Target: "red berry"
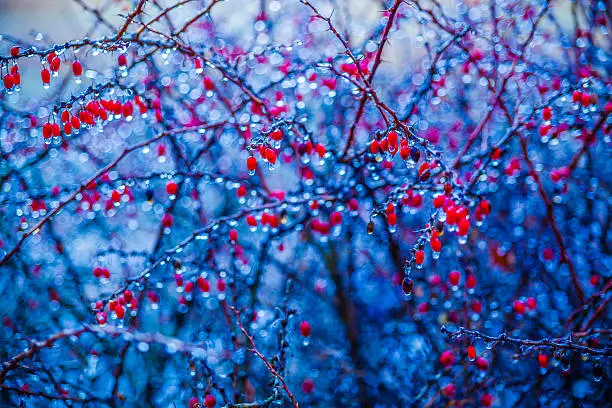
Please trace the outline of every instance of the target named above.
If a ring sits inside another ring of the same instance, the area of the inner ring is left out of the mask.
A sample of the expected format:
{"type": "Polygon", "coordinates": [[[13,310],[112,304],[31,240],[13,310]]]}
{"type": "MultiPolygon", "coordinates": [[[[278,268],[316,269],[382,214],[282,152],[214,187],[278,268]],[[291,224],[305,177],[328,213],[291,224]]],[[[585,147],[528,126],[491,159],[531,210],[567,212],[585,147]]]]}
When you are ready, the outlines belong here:
{"type": "Polygon", "coordinates": [[[79,118],[75,116],[72,116],[70,119],[71,124],[73,128],[73,129],[77,130],[80,129],[81,125],[81,122],[79,118]]]}
{"type": "Polygon", "coordinates": [[[458,285],[460,281],[461,275],[459,271],[451,271],[449,274],[449,283],[453,286],[458,286],[458,285]]]}
{"type": "Polygon", "coordinates": [[[525,313],[526,309],[525,310],[525,305],[522,301],[518,300],[516,300],[513,305],[513,308],[516,314],[520,314],[521,315],[525,313]]]}
{"type": "Polygon", "coordinates": [[[53,136],[60,136],[61,130],[59,126],[59,124],[55,123],[54,122],[51,126],[53,136]]]}
{"type": "Polygon", "coordinates": [[[388,143],[390,147],[397,147],[398,141],[398,135],[396,131],[393,130],[389,132],[387,136],[388,143]]]}
{"type": "Polygon", "coordinates": [[[432,286],[437,286],[442,283],[442,279],[439,274],[434,274],[429,277],[429,284],[432,286]]]}
{"type": "Polygon", "coordinates": [[[275,151],[273,149],[269,148],[268,147],[265,151],[265,156],[268,162],[272,164],[275,164],[277,160],[277,156],[275,151]]]}
{"type": "Polygon", "coordinates": [[[418,266],[419,265],[423,264],[425,255],[423,250],[418,250],[415,254],[415,262],[418,266]]]}
{"type": "Polygon", "coordinates": [[[480,402],[483,407],[489,407],[491,406],[493,402],[493,398],[492,394],[486,393],[481,396],[480,402]]]}
{"type": "Polygon", "coordinates": [[[153,291],[149,291],[147,295],[148,299],[153,303],[158,303],[159,301],[159,296],[153,291]]]}
{"type": "Polygon", "coordinates": [[[117,305],[115,308],[115,312],[117,316],[118,319],[123,319],[125,315],[125,308],[121,305],[117,305]]]}
{"type": "Polygon", "coordinates": [[[17,57],[19,55],[20,49],[18,46],[14,46],[10,49],[10,53],[11,57],[17,57]]]}
{"type": "Polygon", "coordinates": [[[222,279],[218,279],[216,284],[218,292],[224,292],[226,289],[226,284],[225,280],[222,279]]]}
{"type": "Polygon", "coordinates": [[[300,324],[300,334],[304,337],[309,337],[311,333],[311,327],[308,321],[302,321],[300,324]]]}
{"type": "Polygon", "coordinates": [[[372,154],[377,154],[380,150],[380,142],[379,144],[378,140],[375,139],[371,142],[370,146],[370,150],[372,154]]]}
{"type": "Polygon", "coordinates": [[[247,188],[241,185],[238,189],[237,188],[236,194],[238,198],[242,198],[242,197],[246,196],[247,192],[247,188]]]}
{"type": "Polygon", "coordinates": [[[423,181],[424,182],[428,180],[431,174],[430,170],[431,166],[428,162],[424,162],[420,165],[419,169],[418,174],[422,182],[423,181]]]}
{"type": "Polygon", "coordinates": [[[3,77],[4,86],[7,89],[12,89],[12,88],[15,84],[13,79],[13,75],[12,74],[8,74],[3,77]]]}
{"type": "Polygon", "coordinates": [[[441,354],[440,359],[441,364],[445,367],[449,367],[455,363],[455,356],[452,351],[448,350],[446,350],[441,354]]]}
{"type": "Polygon", "coordinates": [[[249,214],[246,218],[247,225],[248,225],[251,227],[257,227],[258,224],[256,219],[254,215],[249,214]]]}
{"type": "Polygon", "coordinates": [[[113,190],[113,191],[111,194],[111,200],[115,203],[119,203],[121,200],[121,193],[118,191],[117,190],[113,190]]]}
{"type": "Polygon", "coordinates": [[[459,220],[457,224],[458,228],[458,234],[461,236],[465,236],[469,233],[470,225],[470,221],[465,218],[463,218],[459,220]]]}
{"type": "Polygon", "coordinates": [[[229,237],[231,242],[236,242],[238,239],[238,232],[234,229],[233,229],[229,231],[229,237]]]}
{"type": "Polygon", "coordinates": [[[15,86],[16,86],[20,85],[21,81],[21,77],[19,71],[19,69],[17,65],[13,65],[11,68],[10,72],[13,78],[13,82],[15,86]]]}
{"type": "Polygon", "coordinates": [[[471,308],[474,313],[479,314],[482,312],[482,304],[480,301],[476,300],[474,300],[471,305],[471,308]]]}
{"type": "Polygon", "coordinates": [[[433,201],[433,204],[435,208],[441,208],[444,204],[446,200],[446,196],[444,195],[439,195],[435,197],[433,201]]]}
{"type": "Polygon", "coordinates": [[[75,60],[72,64],[72,68],[74,76],[79,77],[81,76],[83,72],[83,68],[81,62],[77,60],[75,60]]]}
{"type": "Polygon", "coordinates": [[[251,156],[247,158],[247,169],[250,171],[255,171],[257,167],[257,161],[255,157],[253,156],[251,156]]]}
{"type": "Polygon", "coordinates": [[[105,325],[107,321],[107,316],[105,312],[101,311],[101,312],[96,313],[96,319],[99,325],[105,325]]]}
{"type": "Polygon", "coordinates": [[[327,151],[325,147],[321,144],[317,144],[316,146],[315,144],[315,150],[320,157],[323,158],[327,151]]]}
{"type": "Polygon", "coordinates": [[[431,248],[433,252],[440,252],[442,248],[442,244],[440,240],[438,239],[432,239],[430,243],[431,244],[431,248]]]}
{"type": "Polygon", "coordinates": [[[203,79],[203,83],[205,90],[210,91],[214,90],[215,86],[214,83],[210,77],[204,77],[203,79]]]}
{"type": "Polygon", "coordinates": [[[478,369],[482,371],[484,371],[488,369],[489,365],[488,361],[484,358],[482,357],[478,357],[475,362],[475,364],[478,369]]]}
{"type": "Polygon", "coordinates": [[[591,98],[589,94],[587,93],[583,93],[581,96],[581,101],[582,106],[587,107],[591,104],[591,98]]]}
{"type": "Polygon", "coordinates": [[[49,70],[45,68],[41,72],[41,79],[44,85],[45,84],[49,84],[50,82],[51,75],[49,70]]]}
{"type": "Polygon", "coordinates": [[[537,306],[537,302],[535,298],[531,297],[529,297],[526,301],[526,306],[531,310],[535,310],[537,306]]]}
{"type": "Polygon", "coordinates": [[[333,226],[341,224],[343,217],[341,212],[335,211],[336,212],[332,212],[330,216],[330,224],[333,226]]]}
{"type": "Polygon", "coordinates": [[[306,394],[311,394],[314,390],[314,382],[313,380],[308,378],[309,379],[305,379],[302,384],[302,391],[306,394]]]}
{"type": "Polygon", "coordinates": [[[452,383],[449,384],[443,388],[443,394],[449,398],[453,398],[456,394],[456,386],[452,383]]]}
{"type": "Polygon", "coordinates": [[[472,345],[470,345],[467,350],[468,358],[471,360],[475,360],[476,358],[476,350],[474,346],[472,345]]]}
{"type": "Polygon", "coordinates": [[[54,57],[49,63],[51,71],[55,72],[59,71],[61,65],[61,61],[59,57],[54,57]]]}
{"type": "Polygon", "coordinates": [[[210,394],[205,397],[204,404],[207,408],[214,408],[216,404],[216,398],[212,395],[210,394]]]}
{"type": "Polygon", "coordinates": [[[546,121],[550,121],[552,117],[552,108],[550,107],[545,107],[542,111],[542,118],[546,121]]]}
{"type": "Polygon", "coordinates": [[[198,277],[196,281],[196,283],[201,292],[208,293],[206,292],[210,292],[210,286],[209,281],[202,277],[198,277]]]}
{"type": "Polygon", "coordinates": [[[480,202],[479,207],[483,215],[487,216],[490,214],[491,210],[491,205],[489,201],[488,200],[484,200],[480,202]]]}
{"type": "Polygon", "coordinates": [[[423,302],[417,306],[417,311],[422,314],[423,314],[427,313],[430,309],[429,303],[423,302]]]}
{"type": "Polygon", "coordinates": [[[128,100],[121,106],[121,113],[122,113],[124,117],[128,118],[132,117],[134,109],[133,106],[132,102],[128,100]]]}
{"type": "Polygon", "coordinates": [[[162,225],[164,228],[168,228],[172,227],[173,223],[173,216],[169,213],[165,213],[163,217],[162,218],[162,225]]]}
{"type": "Polygon", "coordinates": [[[178,191],[178,185],[174,182],[168,182],[166,186],[166,190],[169,195],[176,195],[178,191]]]}
{"type": "Polygon", "coordinates": [[[49,63],[51,63],[52,60],[57,57],[56,53],[54,52],[49,53],[46,57],[46,61],[49,63]]]}
{"type": "Polygon", "coordinates": [[[466,286],[468,289],[472,289],[476,287],[477,281],[475,275],[471,274],[467,276],[466,281],[466,286]]]}
{"type": "Polygon", "coordinates": [[[198,399],[196,397],[192,397],[189,401],[189,408],[198,408],[200,403],[198,399]]]}
{"type": "Polygon", "coordinates": [[[538,357],[538,362],[540,366],[540,367],[545,369],[548,368],[549,360],[548,356],[545,354],[539,354],[538,357]]]}
{"type": "Polygon", "coordinates": [[[127,56],[124,54],[120,54],[118,57],[118,62],[119,66],[123,67],[127,66],[127,56]]]}

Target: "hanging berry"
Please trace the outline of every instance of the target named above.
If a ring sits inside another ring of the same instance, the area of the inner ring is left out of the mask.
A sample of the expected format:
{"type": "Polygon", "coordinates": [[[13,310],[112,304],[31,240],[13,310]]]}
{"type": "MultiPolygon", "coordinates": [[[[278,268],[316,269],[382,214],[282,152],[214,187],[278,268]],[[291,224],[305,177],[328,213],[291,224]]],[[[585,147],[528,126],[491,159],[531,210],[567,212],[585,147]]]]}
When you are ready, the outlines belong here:
{"type": "Polygon", "coordinates": [[[76,80],[77,80],[77,83],[80,82],[80,76],[81,78],[83,72],[83,68],[81,62],[77,60],[74,60],[72,64],[72,70],[76,80]]]}
{"type": "Polygon", "coordinates": [[[403,293],[407,296],[411,294],[414,286],[414,284],[413,280],[408,277],[407,277],[403,279],[402,284],[402,289],[403,293]]]}
{"type": "Polygon", "coordinates": [[[119,67],[121,70],[125,70],[127,67],[127,58],[126,54],[122,53],[120,53],[117,59],[119,67]]]}
{"type": "Polygon", "coordinates": [[[41,79],[43,84],[43,88],[48,88],[50,83],[51,78],[51,74],[49,70],[45,68],[41,71],[41,79]]]}
{"type": "Polygon", "coordinates": [[[167,192],[169,196],[173,197],[177,195],[178,191],[178,187],[177,183],[171,181],[166,184],[166,192],[167,192]]]}
{"type": "Polygon", "coordinates": [[[423,250],[417,250],[415,254],[415,262],[417,265],[418,266],[423,264],[425,258],[425,254],[423,250]]]}
{"type": "Polygon", "coordinates": [[[467,351],[468,359],[471,361],[475,361],[476,357],[476,350],[474,346],[473,345],[469,345],[467,351]]]}
{"type": "Polygon", "coordinates": [[[165,228],[170,228],[173,226],[173,222],[174,222],[172,214],[166,212],[162,218],[162,226],[165,228]]]}
{"type": "Polygon", "coordinates": [[[211,394],[210,394],[205,397],[204,404],[206,407],[207,408],[214,408],[216,404],[216,398],[211,394]]]}
{"type": "Polygon", "coordinates": [[[254,175],[257,167],[257,159],[253,156],[249,156],[246,162],[249,175],[254,175]]]}
{"type": "Polygon", "coordinates": [[[456,360],[455,356],[452,351],[448,350],[446,350],[441,354],[440,358],[440,362],[446,369],[454,364],[456,360]]]}
{"type": "Polygon", "coordinates": [[[552,108],[550,107],[545,107],[542,111],[542,117],[544,121],[549,122],[552,118],[552,108]]]}
{"type": "Polygon", "coordinates": [[[547,355],[542,353],[538,355],[538,363],[542,369],[547,369],[549,364],[549,359],[547,355]]]}
{"type": "Polygon", "coordinates": [[[311,334],[311,327],[308,321],[302,321],[300,324],[300,334],[304,337],[309,337],[311,334]]]}

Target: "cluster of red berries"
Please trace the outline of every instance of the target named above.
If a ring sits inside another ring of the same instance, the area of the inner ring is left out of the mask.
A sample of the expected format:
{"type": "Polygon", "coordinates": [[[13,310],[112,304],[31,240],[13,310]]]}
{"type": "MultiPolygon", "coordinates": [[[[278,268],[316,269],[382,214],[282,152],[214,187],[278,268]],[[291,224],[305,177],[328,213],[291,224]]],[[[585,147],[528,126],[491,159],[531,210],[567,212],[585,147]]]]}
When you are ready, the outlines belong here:
{"type": "MultiPolygon", "coordinates": [[[[19,91],[21,86],[21,76],[18,65],[15,62],[10,68],[8,73],[2,78],[4,86],[8,93],[12,93],[14,91],[19,91]]],[[[20,51],[19,47],[12,47],[9,54],[13,57],[17,57],[20,51]]]]}
{"type": "MultiPolygon", "coordinates": [[[[428,225],[427,227],[431,232],[429,240],[435,258],[442,248],[442,244],[440,238],[444,231],[444,222],[449,228],[449,230],[456,230],[460,243],[465,243],[471,228],[471,224],[468,208],[455,202],[449,195],[443,194],[435,197],[433,201],[433,207],[442,211],[441,216],[434,226],[428,225]]],[[[482,222],[491,212],[491,203],[487,200],[483,200],[478,203],[474,210],[474,217],[478,222],[482,222]]],[[[424,249],[418,249],[414,255],[414,262],[417,267],[421,267],[425,260],[425,254],[424,249]]],[[[393,214],[388,207],[388,215],[393,214]]],[[[394,216],[390,219],[394,220],[394,216]]]]}
{"type": "Polygon", "coordinates": [[[103,277],[109,279],[110,277],[110,272],[108,268],[99,267],[95,267],[93,270],[93,276],[97,278],[101,278],[103,277]]]}
{"type": "MultiPolygon", "coordinates": [[[[280,147],[280,143],[283,137],[283,133],[279,128],[270,132],[267,137],[268,139],[266,143],[262,143],[252,149],[258,152],[261,159],[268,164],[269,170],[275,170],[278,158],[278,150],[280,147]]],[[[297,151],[303,158],[304,163],[308,161],[303,157],[316,153],[321,161],[323,160],[327,152],[325,146],[321,144],[314,144],[310,141],[296,146],[297,151]]],[[[258,161],[257,157],[252,154],[246,160],[247,169],[250,175],[254,175],[257,169],[258,161]]],[[[302,171],[305,178],[314,178],[314,174],[305,167],[302,171]]]]}
{"type": "MultiPolygon", "coordinates": [[[[204,277],[200,276],[194,281],[190,280],[185,283],[183,275],[179,273],[175,273],[174,277],[177,288],[182,288],[182,291],[187,295],[192,294],[196,285],[201,293],[208,297],[211,290],[211,286],[209,281],[204,277]]],[[[218,292],[223,293],[226,291],[227,285],[226,281],[222,278],[218,278],[216,282],[216,287],[218,292]]]]}
{"type": "MultiPolygon", "coordinates": [[[[377,157],[381,153],[385,153],[389,155],[388,158],[392,158],[399,150],[400,157],[412,165],[420,160],[421,154],[420,150],[416,146],[411,146],[407,138],[401,138],[401,141],[397,132],[398,131],[392,130],[387,133],[386,137],[382,138],[380,141],[376,139],[372,140],[370,144],[370,152],[377,157]]],[[[420,171],[420,177],[426,171],[423,168],[423,172],[420,171]]]]}
{"type": "Polygon", "coordinates": [[[34,213],[46,212],[47,211],[47,207],[45,202],[44,199],[33,199],[30,205],[31,211],[34,213]]]}
{"type": "Polygon", "coordinates": [[[528,311],[534,311],[537,307],[537,303],[536,299],[532,297],[528,297],[527,299],[518,299],[513,302],[513,311],[518,315],[524,315],[528,311]]]}
{"type": "Polygon", "coordinates": [[[192,397],[189,401],[189,408],[204,408],[202,407],[210,408],[214,408],[216,405],[216,398],[211,394],[207,394],[204,399],[204,403],[202,404],[198,398],[194,397],[192,397]]]}
{"type": "MultiPolygon", "coordinates": [[[[489,367],[489,362],[483,357],[477,357],[476,349],[473,345],[469,345],[467,351],[468,360],[474,364],[479,371],[486,371],[489,367]]],[[[440,357],[440,363],[443,365],[445,369],[449,369],[456,363],[456,356],[451,350],[445,350],[440,357]]],[[[443,387],[442,392],[448,399],[454,399],[457,394],[457,388],[454,383],[450,383],[443,387]]],[[[492,405],[493,401],[493,396],[489,393],[484,393],[481,397],[480,402],[482,407],[488,407],[492,405]]]]}
{"type": "MultiPolygon", "coordinates": [[[[437,274],[433,274],[429,276],[428,281],[429,285],[433,288],[439,288],[443,294],[447,293],[449,289],[454,290],[458,289],[461,281],[461,273],[458,271],[450,271],[448,277],[447,284],[443,286],[443,281],[441,276],[437,274]]],[[[475,275],[470,272],[465,279],[465,287],[469,293],[473,293],[477,285],[477,279],[475,275]]],[[[482,314],[482,303],[477,299],[472,299],[469,304],[470,310],[476,315],[482,314]]],[[[455,324],[459,322],[459,313],[455,310],[450,310],[447,315],[448,322],[455,324]]],[[[417,311],[421,314],[429,313],[430,309],[430,304],[427,302],[421,302],[417,307],[417,311]]],[[[410,294],[404,287],[403,289],[404,293],[410,294]]],[[[413,284],[411,282],[410,291],[413,284]]]]}
{"type": "Polygon", "coordinates": [[[134,112],[134,104],[138,106],[140,114],[143,115],[147,113],[148,107],[139,96],[135,96],[133,104],[131,100],[127,100],[123,103],[117,100],[111,100],[105,99],[89,101],[85,106],[85,108],[74,114],[67,109],[62,110],[59,116],[62,124],[61,129],[59,124],[54,122],[48,122],[42,125],[42,129],[43,139],[48,140],[52,137],[60,137],[62,130],[66,136],[70,136],[73,132],[78,133],[82,126],[90,127],[94,125],[97,121],[104,122],[108,120],[111,114],[116,118],[122,117],[130,121],[134,112]]]}
{"type": "MultiPolygon", "coordinates": [[[[133,311],[138,310],[138,301],[131,290],[125,289],[121,295],[113,299],[109,300],[107,305],[109,313],[112,313],[117,319],[121,320],[125,317],[126,307],[133,311]]],[[[107,322],[107,314],[104,310],[104,304],[102,301],[98,301],[94,306],[94,310],[96,311],[96,319],[99,325],[105,325],[107,322]]]]}

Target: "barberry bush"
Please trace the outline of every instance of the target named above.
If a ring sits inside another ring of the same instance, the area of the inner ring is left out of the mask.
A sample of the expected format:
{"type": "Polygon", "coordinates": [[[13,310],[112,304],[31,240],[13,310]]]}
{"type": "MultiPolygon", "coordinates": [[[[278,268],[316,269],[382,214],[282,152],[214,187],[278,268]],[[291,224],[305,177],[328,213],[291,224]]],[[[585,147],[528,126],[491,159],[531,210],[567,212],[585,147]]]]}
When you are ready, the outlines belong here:
{"type": "Polygon", "coordinates": [[[53,32],[20,39],[9,32],[0,37],[0,202],[0,316],[0,405],[8,407],[450,407],[603,407],[612,400],[611,365],[612,256],[610,132],[612,128],[610,7],[600,0],[352,1],[334,0],[122,0],[112,1],[74,0],[87,31],[66,42],[52,42],[53,32]]]}

